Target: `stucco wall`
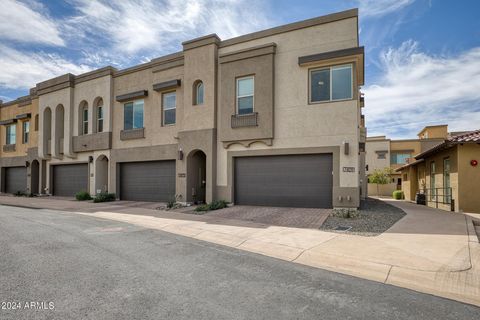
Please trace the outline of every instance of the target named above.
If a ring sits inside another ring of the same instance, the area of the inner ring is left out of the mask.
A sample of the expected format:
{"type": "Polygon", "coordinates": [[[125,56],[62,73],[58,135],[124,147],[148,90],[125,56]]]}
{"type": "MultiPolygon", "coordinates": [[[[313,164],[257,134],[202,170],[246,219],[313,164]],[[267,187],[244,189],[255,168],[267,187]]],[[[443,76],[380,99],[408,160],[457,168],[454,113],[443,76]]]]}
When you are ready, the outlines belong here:
{"type": "MultiPolygon", "coordinates": [[[[38,133],[35,129],[35,117],[38,113],[38,99],[32,99],[31,103],[26,105],[20,106],[16,104],[0,108],[0,119],[5,120],[14,119],[18,115],[30,113],[31,117],[27,119],[21,119],[16,122],[16,142],[15,151],[8,152],[4,152],[2,147],[0,150],[0,157],[12,157],[25,156],[29,148],[33,148],[37,146],[38,133]],[[23,143],[23,122],[29,121],[30,125],[29,142],[26,144],[23,143]]],[[[2,146],[6,144],[6,126],[2,125],[0,128],[0,145],[2,146]]]]}
{"type": "Polygon", "coordinates": [[[89,122],[88,131],[89,134],[96,132],[95,114],[94,103],[98,98],[102,98],[103,102],[103,110],[104,114],[103,131],[106,132],[111,131],[111,108],[113,89],[113,81],[111,75],[102,77],[79,83],[75,85],[74,93],[73,122],[73,135],[76,136],[80,132],[79,125],[81,123],[81,119],[79,109],[82,101],[87,101],[89,110],[88,117],[89,122]]]}
{"type": "Polygon", "coordinates": [[[459,193],[457,197],[459,201],[459,209],[468,212],[480,213],[480,166],[478,165],[475,167],[470,164],[471,160],[476,160],[480,163],[480,145],[476,144],[465,144],[463,145],[458,145],[458,151],[459,185],[459,193]]]}
{"type": "Polygon", "coordinates": [[[50,108],[51,112],[51,153],[52,157],[60,158],[61,157],[59,148],[57,143],[52,143],[57,140],[58,134],[55,129],[56,118],[57,116],[56,111],[58,106],[62,105],[64,109],[64,127],[63,150],[65,156],[72,158],[74,158],[74,154],[72,153],[71,142],[71,138],[73,131],[74,118],[73,115],[73,96],[74,90],[71,86],[66,88],[62,89],[39,96],[39,133],[38,146],[39,156],[42,158],[48,158],[46,146],[48,142],[44,137],[45,112],[46,108],[50,108]]]}
{"type": "MultiPolygon", "coordinates": [[[[459,198],[459,179],[458,156],[457,147],[455,147],[442,151],[430,157],[426,158],[424,163],[425,169],[425,180],[426,188],[430,191],[431,188],[444,188],[444,169],[443,160],[448,157],[450,160],[450,185],[452,189],[452,198],[455,202],[455,211],[460,210],[459,203],[462,201],[459,198]],[[435,186],[431,186],[431,172],[430,167],[433,160],[436,168],[435,177],[435,186]]],[[[437,205],[435,201],[430,198],[430,195],[428,205],[435,208],[437,205]]],[[[441,209],[450,210],[450,205],[440,205],[441,209]]],[[[439,194],[443,195],[443,191],[438,191],[439,196],[438,199],[441,202],[444,198],[439,194]]],[[[418,185],[421,187],[423,181],[419,181],[418,185]]],[[[419,174],[419,178],[422,179],[421,174],[419,174]]]]}
{"type": "MultiPolygon", "coordinates": [[[[157,92],[152,89],[153,84],[176,79],[180,79],[183,84],[183,66],[153,73],[151,68],[135,72],[122,75],[114,78],[114,97],[121,95],[142,90],[148,90],[148,96],[143,98],[144,102],[144,116],[145,138],[122,141],[120,139],[120,131],[124,129],[124,102],[115,101],[113,108],[113,119],[112,148],[117,149],[156,145],[177,144],[175,137],[183,124],[183,114],[184,110],[183,101],[183,96],[184,86],[182,85],[176,89],[176,125],[162,126],[162,92],[157,92]]],[[[170,92],[170,90],[164,92],[170,92]]]]}
{"type": "Polygon", "coordinates": [[[368,171],[366,171],[367,175],[371,173],[377,169],[382,169],[390,167],[390,140],[367,140],[366,145],[366,163],[368,166],[368,171]],[[378,155],[376,151],[388,151],[385,155],[385,159],[378,159],[378,155]]]}

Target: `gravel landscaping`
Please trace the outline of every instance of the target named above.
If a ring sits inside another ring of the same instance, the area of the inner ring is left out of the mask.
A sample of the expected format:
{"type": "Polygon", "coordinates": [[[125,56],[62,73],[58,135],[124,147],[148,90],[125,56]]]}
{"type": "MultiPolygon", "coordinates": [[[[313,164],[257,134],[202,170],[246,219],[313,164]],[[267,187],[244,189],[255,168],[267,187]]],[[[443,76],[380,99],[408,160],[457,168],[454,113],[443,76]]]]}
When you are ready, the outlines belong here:
{"type": "Polygon", "coordinates": [[[404,211],[381,200],[370,198],[368,198],[362,202],[359,211],[359,216],[356,218],[345,218],[330,216],[328,217],[320,228],[322,230],[367,236],[376,236],[384,232],[392,226],[404,216],[407,214],[404,211]],[[334,230],[339,227],[352,227],[347,231],[340,231],[334,230]]]}

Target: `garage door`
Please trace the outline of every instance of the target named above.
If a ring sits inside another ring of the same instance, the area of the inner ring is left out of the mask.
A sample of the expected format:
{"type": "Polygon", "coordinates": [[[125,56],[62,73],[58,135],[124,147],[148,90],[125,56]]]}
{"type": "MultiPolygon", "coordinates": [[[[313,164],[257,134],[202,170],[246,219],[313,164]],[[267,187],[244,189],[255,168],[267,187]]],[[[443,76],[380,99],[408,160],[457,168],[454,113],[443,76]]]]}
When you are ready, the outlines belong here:
{"type": "Polygon", "coordinates": [[[132,162],[120,164],[120,197],[122,200],[145,201],[160,201],[165,202],[173,198],[175,194],[175,160],[167,161],[132,162]]]}
{"type": "Polygon", "coordinates": [[[5,192],[10,193],[15,193],[18,191],[26,192],[27,186],[27,171],[26,167],[6,167],[5,170],[5,192]]]}
{"type": "Polygon", "coordinates": [[[236,204],[293,207],[309,207],[332,208],[332,174],[333,166],[331,154],[317,154],[315,155],[297,155],[246,157],[235,158],[235,182],[234,187],[236,204]]]}
{"type": "Polygon", "coordinates": [[[88,191],[88,164],[83,164],[56,165],[52,166],[53,170],[53,194],[59,196],[66,196],[70,197],[81,191],[88,191]]]}

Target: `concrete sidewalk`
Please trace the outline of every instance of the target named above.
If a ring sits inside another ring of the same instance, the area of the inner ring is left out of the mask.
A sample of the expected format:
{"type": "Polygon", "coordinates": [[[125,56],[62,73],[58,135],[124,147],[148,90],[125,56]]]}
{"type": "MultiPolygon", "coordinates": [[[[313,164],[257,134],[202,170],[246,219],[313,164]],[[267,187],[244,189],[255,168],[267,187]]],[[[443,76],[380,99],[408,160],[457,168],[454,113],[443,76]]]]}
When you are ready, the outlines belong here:
{"type": "MultiPolygon", "coordinates": [[[[480,247],[470,217],[462,214],[448,212],[400,201],[388,201],[402,209],[408,214],[386,232],[376,237],[366,237],[327,232],[316,230],[273,226],[230,219],[153,210],[148,205],[122,203],[84,204],[74,201],[77,207],[73,210],[80,214],[129,223],[149,228],[161,230],[294,262],[394,285],[474,304],[480,307],[480,247]]],[[[66,200],[57,200],[45,198],[28,198],[0,197],[0,203],[6,204],[66,210],[60,206],[74,205],[66,200]]]]}

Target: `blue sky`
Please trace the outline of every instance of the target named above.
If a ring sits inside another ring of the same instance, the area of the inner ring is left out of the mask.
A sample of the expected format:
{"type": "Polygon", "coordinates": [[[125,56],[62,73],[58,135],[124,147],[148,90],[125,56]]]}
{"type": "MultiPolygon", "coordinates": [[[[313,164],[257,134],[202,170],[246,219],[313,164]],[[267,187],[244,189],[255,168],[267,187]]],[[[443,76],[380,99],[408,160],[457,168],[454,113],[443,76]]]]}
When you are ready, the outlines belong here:
{"type": "Polygon", "coordinates": [[[69,72],[78,74],[107,65],[123,68],[147,61],[158,56],[181,50],[181,42],[205,34],[216,33],[223,39],[283,24],[357,7],[360,11],[360,41],[366,50],[366,82],[362,90],[366,96],[365,111],[369,135],[387,135],[392,138],[412,138],[425,125],[448,123],[451,131],[480,129],[480,18],[480,0],[345,0],[286,1],[248,0],[128,0],[116,1],[82,0],[48,1],[27,0],[23,1],[3,0],[0,15],[0,99],[7,101],[26,94],[38,82],[69,72]]]}

